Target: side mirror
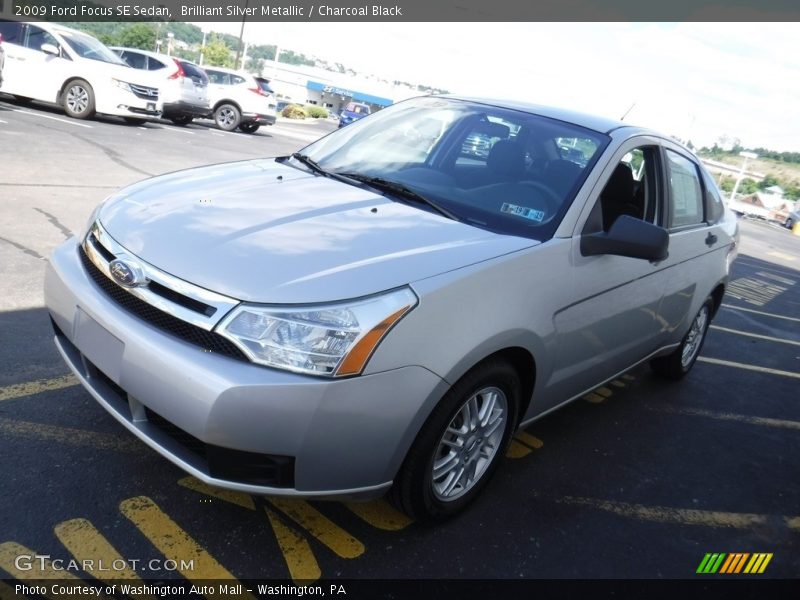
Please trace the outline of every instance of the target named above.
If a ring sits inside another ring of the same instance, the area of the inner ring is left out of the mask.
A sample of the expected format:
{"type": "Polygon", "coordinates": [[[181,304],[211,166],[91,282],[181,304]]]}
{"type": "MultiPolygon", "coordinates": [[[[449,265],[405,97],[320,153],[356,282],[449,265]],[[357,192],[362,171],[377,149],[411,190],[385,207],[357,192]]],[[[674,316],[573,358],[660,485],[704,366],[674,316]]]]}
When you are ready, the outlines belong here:
{"type": "Polygon", "coordinates": [[[58,47],[49,43],[45,43],[40,46],[40,50],[45,53],[51,55],[58,56],[60,55],[60,51],[58,47]]]}
{"type": "Polygon", "coordinates": [[[609,231],[584,235],[581,239],[581,255],[588,256],[609,254],[654,261],[662,261],[668,257],[669,234],[666,230],[655,225],[627,215],[621,215],[612,225],[609,231]]]}

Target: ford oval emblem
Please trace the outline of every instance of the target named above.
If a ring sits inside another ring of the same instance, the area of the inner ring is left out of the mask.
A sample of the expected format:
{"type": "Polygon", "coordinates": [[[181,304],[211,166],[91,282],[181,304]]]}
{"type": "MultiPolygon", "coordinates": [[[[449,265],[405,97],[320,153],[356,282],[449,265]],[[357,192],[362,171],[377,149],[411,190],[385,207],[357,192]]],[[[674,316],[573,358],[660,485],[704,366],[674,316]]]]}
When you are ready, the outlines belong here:
{"type": "Polygon", "coordinates": [[[135,287],[144,284],[146,281],[142,268],[133,261],[120,259],[114,259],[109,265],[109,271],[113,279],[122,286],[127,287],[135,287]]]}

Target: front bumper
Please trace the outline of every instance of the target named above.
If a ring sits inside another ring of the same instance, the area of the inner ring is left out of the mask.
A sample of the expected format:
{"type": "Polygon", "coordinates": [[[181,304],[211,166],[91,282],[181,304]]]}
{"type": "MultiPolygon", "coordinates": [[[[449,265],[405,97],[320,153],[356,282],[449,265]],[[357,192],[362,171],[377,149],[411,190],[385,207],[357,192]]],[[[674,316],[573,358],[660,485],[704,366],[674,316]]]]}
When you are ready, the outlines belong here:
{"type": "Polygon", "coordinates": [[[322,498],[363,498],[379,496],[390,486],[434,399],[441,397],[448,385],[423,367],[411,366],[354,378],[329,380],[266,368],[205,351],[156,328],[115,304],[89,277],[80,261],[78,243],[73,237],[55,251],[48,266],[45,283],[46,303],[56,328],[56,345],[67,363],[93,397],[130,431],[178,466],[208,484],[249,493],[322,498]]]}
{"type": "Polygon", "coordinates": [[[141,98],[132,92],[112,85],[108,85],[96,90],[96,110],[100,113],[118,116],[132,116],[159,117],[163,108],[158,98],[141,98]]]}

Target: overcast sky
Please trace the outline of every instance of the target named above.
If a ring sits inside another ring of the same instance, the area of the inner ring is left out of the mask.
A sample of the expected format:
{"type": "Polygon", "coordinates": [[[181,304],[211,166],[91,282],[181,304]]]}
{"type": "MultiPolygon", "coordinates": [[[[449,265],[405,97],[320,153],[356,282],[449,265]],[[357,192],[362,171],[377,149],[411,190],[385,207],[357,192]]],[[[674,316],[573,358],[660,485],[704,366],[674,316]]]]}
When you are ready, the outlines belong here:
{"type": "MultiPolygon", "coordinates": [[[[800,152],[800,23],[511,23],[246,23],[244,40],[258,44],[273,43],[390,80],[396,79],[448,89],[453,93],[515,99],[570,108],[618,119],[635,103],[625,122],[651,127],[692,141],[696,145],[710,145],[723,135],[740,138],[744,146],[800,152]]],[[[208,23],[209,28],[238,35],[240,23],[208,23]]]]}

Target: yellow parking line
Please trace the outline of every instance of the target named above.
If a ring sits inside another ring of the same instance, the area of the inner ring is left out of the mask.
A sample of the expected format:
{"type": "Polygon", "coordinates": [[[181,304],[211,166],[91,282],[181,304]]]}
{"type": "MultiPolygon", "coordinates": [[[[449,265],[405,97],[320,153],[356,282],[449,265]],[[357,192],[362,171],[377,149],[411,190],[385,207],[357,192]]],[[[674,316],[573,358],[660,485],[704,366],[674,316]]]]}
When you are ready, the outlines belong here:
{"type": "Polygon", "coordinates": [[[192,490],[251,510],[255,510],[255,504],[252,497],[248,494],[213,487],[193,477],[186,477],[179,480],[177,484],[192,490]]]}
{"type": "Polygon", "coordinates": [[[505,453],[505,457],[511,459],[517,459],[522,458],[530,454],[533,450],[529,447],[512,439],[505,453]]]}
{"type": "Polygon", "coordinates": [[[597,393],[591,392],[581,397],[586,401],[597,404],[604,402],[605,398],[597,393]]]}
{"type": "Polygon", "coordinates": [[[411,518],[395,509],[385,500],[381,499],[368,502],[347,502],[343,504],[364,521],[376,528],[388,531],[396,531],[404,529],[414,521],[411,518]]]}
{"type": "MultiPolygon", "coordinates": [[[[656,522],[743,529],[766,525],[774,519],[768,515],[675,508],[662,506],[649,506],[638,504],[581,497],[565,496],[559,502],[576,505],[587,506],[637,520],[656,522]]],[[[795,528],[790,524],[800,519],[800,517],[783,517],[789,528],[795,528]]]]}
{"type": "Polygon", "coordinates": [[[661,405],[647,405],[647,409],[660,412],[690,416],[699,416],[722,420],[734,421],[757,425],[800,430],[800,421],[795,421],[763,417],[759,417],[729,413],[723,413],[701,409],[689,408],[680,408],[663,404],[661,405]]]}
{"type": "Polygon", "coordinates": [[[729,310],[733,310],[752,313],[770,317],[775,318],[787,320],[796,322],[800,322],[800,318],[791,317],[757,310],[723,303],[721,307],[729,310]]]}
{"type": "Polygon", "coordinates": [[[543,441],[536,437],[530,434],[523,430],[515,432],[514,438],[519,441],[535,449],[540,449],[544,445],[543,441]]]}
{"type": "Polygon", "coordinates": [[[281,522],[275,513],[265,508],[266,513],[287,566],[291,577],[295,583],[312,583],[321,577],[321,571],[316,559],[306,539],[281,522]]]}
{"type": "Polygon", "coordinates": [[[273,497],[268,500],[277,508],[306,530],[340,557],[345,558],[355,558],[363,554],[365,548],[362,543],[330,520],[306,502],[301,500],[273,497]]]}
{"type": "Polygon", "coordinates": [[[800,517],[785,517],[785,521],[788,528],[793,530],[800,531],[800,517]]]}
{"type": "MultiPolygon", "coordinates": [[[[236,581],[233,575],[227,570],[165,513],[148,497],[141,496],[124,500],[120,505],[120,510],[149,540],[166,558],[176,562],[178,571],[186,578],[192,581],[202,582],[203,580],[220,579],[236,581]],[[190,560],[194,561],[191,568],[185,563],[190,560]]],[[[241,597],[253,599],[252,595],[246,593],[241,597]]]]}
{"type": "MultiPolygon", "coordinates": [[[[22,581],[31,580],[60,580],[66,584],[77,583],[86,583],[78,577],[64,570],[57,570],[52,567],[51,561],[44,559],[42,564],[39,559],[29,561],[31,569],[27,569],[27,562],[24,569],[17,567],[16,560],[18,556],[40,556],[37,552],[15,542],[5,542],[0,545],[0,568],[15,578],[22,581]]],[[[47,595],[48,598],[70,599],[79,600],[85,597],[81,595],[59,595],[55,596],[47,595]]]]}
{"type": "Polygon", "coordinates": [[[622,388],[626,387],[626,384],[622,381],[617,379],[610,382],[610,385],[614,386],[618,388],[622,388]]]}
{"type": "Polygon", "coordinates": [[[627,381],[631,381],[635,380],[635,377],[629,374],[623,374],[622,377],[622,379],[627,381]]]}
{"type": "MultiPolygon", "coordinates": [[[[54,527],[54,531],[57,537],[75,559],[81,563],[83,570],[98,579],[112,583],[116,580],[132,580],[141,581],[138,575],[130,567],[118,568],[128,564],[121,555],[105,537],[86,519],[79,518],[62,522],[54,527]],[[97,564],[97,573],[93,568],[97,564]]],[[[132,596],[146,600],[151,600],[153,596],[146,594],[132,596]]]]}
{"type": "Polygon", "coordinates": [[[49,391],[61,389],[78,385],[78,380],[71,374],[63,376],[49,379],[44,379],[0,387],[0,401],[10,400],[33,395],[49,391]]]}
{"type": "Polygon", "coordinates": [[[5,434],[37,439],[53,441],[70,445],[91,447],[101,450],[110,450],[124,452],[142,452],[146,447],[131,437],[125,437],[121,438],[115,435],[101,433],[80,429],[56,426],[39,423],[0,418],[0,432],[5,434]]]}
{"type": "Polygon", "coordinates": [[[732,329],[715,325],[710,325],[711,329],[758,339],[793,345],[800,346],[800,342],[769,336],[732,329]]]}
{"type": "Polygon", "coordinates": [[[705,363],[731,367],[770,374],[793,378],[800,379],[800,373],[780,370],[748,364],[729,361],[701,356],[697,360],[705,363]]]}
{"type": "Polygon", "coordinates": [[[605,398],[607,398],[613,395],[613,391],[606,387],[599,387],[592,391],[596,393],[605,398]]]}

